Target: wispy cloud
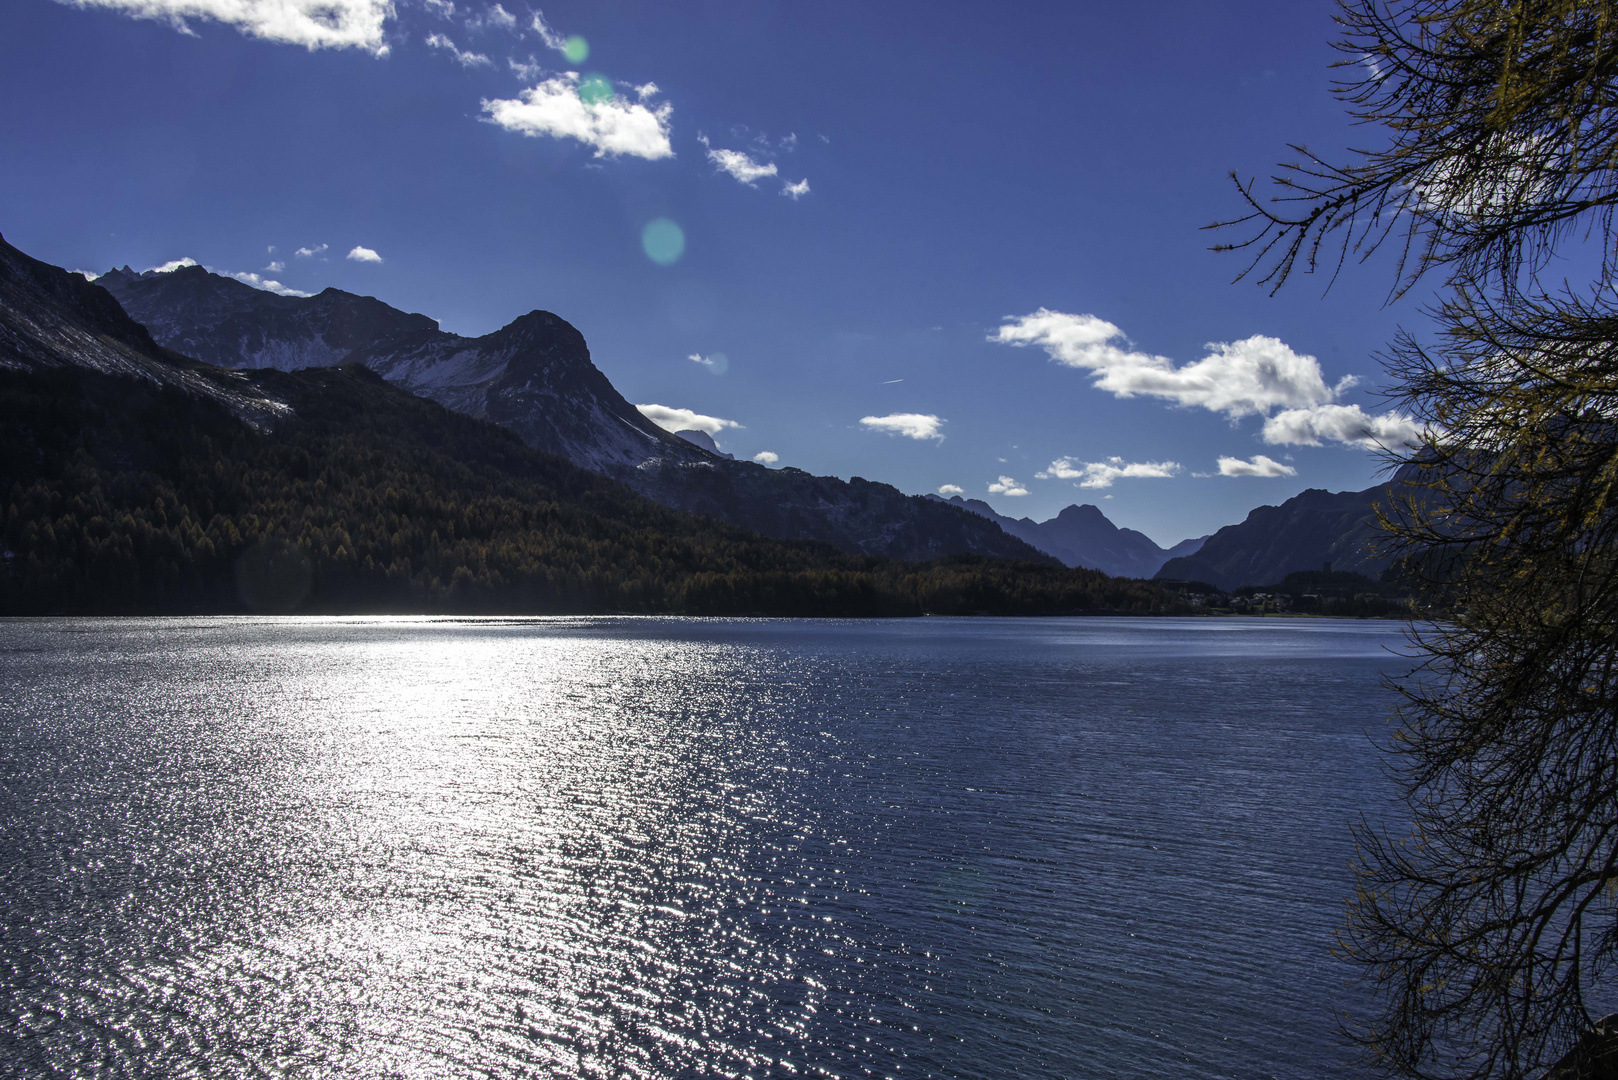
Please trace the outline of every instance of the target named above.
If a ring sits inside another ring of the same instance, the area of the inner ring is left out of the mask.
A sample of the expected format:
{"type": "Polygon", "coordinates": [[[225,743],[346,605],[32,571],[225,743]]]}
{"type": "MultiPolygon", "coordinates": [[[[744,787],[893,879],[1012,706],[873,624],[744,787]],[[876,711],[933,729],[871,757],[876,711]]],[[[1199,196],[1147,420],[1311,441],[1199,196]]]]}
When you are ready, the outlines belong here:
{"type": "Polygon", "coordinates": [[[1246,477],[1269,478],[1296,476],[1296,468],[1274,460],[1260,453],[1249,461],[1234,457],[1222,456],[1218,458],[1219,475],[1229,477],[1246,477]]]}
{"type": "Polygon", "coordinates": [[[456,6],[452,0],[423,0],[424,8],[444,19],[452,19],[456,11],[456,6]]]}
{"type": "Polygon", "coordinates": [[[759,162],[743,151],[712,147],[706,135],[699,135],[698,139],[706,150],[707,159],[720,171],[749,186],[753,186],[761,178],[777,176],[778,171],[776,164],[759,162]]]}
{"type": "Polygon", "coordinates": [[[285,270],[285,262],[277,260],[273,260],[264,268],[266,272],[273,273],[279,273],[285,270]]]}
{"type": "Polygon", "coordinates": [[[587,86],[576,72],[552,77],[521,93],[520,99],[483,100],[482,107],[490,122],[524,135],[574,139],[594,148],[596,157],[627,155],[654,160],[674,156],[669,137],[670,104],[648,105],[645,97],[631,102],[600,79],[589,80],[587,86]]]}
{"type": "Polygon", "coordinates": [[[937,489],[938,494],[947,497],[964,495],[964,489],[958,485],[945,483],[937,489]]]}
{"type": "Polygon", "coordinates": [[[933,414],[891,414],[883,417],[869,416],[860,419],[860,424],[868,429],[894,435],[900,435],[917,440],[942,440],[944,436],[940,429],[946,421],[933,414]]]}
{"type": "Polygon", "coordinates": [[[245,35],[310,48],[358,48],[383,57],[389,50],[384,38],[385,23],[395,15],[394,0],[58,0],[75,7],[111,10],[135,18],[165,22],[181,33],[195,35],[187,20],[212,21],[232,26],[245,35]]]}
{"type": "Polygon", "coordinates": [[[705,415],[686,409],[669,407],[655,404],[636,404],[636,409],[653,422],[668,431],[697,430],[714,437],[727,428],[742,428],[741,424],[735,421],[705,415]]]}
{"type": "Polygon", "coordinates": [[[728,356],[720,351],[705,356],[695,353],[688,355],[687,359],[702,366],[712,374],[721,375],[725,374],[728,370],[730,363],[728,356]]]}
{"type": "Polygon", "coordinates": [[[492,63],[487,55],[469,51],[464,51],[457,47],[451,39],[440,33],[433,33],[426,37],[425,42],[429,47],[447,51],[455,61],[464,67],[488,66],[492,63]]]}
{"type": "Polygon", "coordinates": [[[779,455],[771,451],[766,450],[755,454],[753,458],[754,461],[768,466],[776,464],[779,460],[779,455]]]}
{"type": "Polygon", "coordinates": [[[158,273],[170,273],[183,268],[199,265],[197,261],[188,257],[173,260],[150,268],[145,272],[158,273]]]}
{"type": "Polygon", "coordinates": [[[1067,456],[1052,462],[1048,469],[1036,474],[1036,479],[1055,479],[1076,480],[1079,488],[1108,488],[1117,480],[1127,478],[1168,478],[1176,475],[1182,467],[1174,461],[1152,462],[1127,462],[1121,457],[1113,456],[1102,462],[1079,462],[1067,456]]]}
{"type": "Polygon", "coordinates": [[[251,272],[234,272],[224,275],[261,290],[284,296],[303,297],[308,297],[314,294],[288,287],[275,280],[263,278],[259,274],[251,272]]]}
{"type": "Polygon", "coordinates": [[[322,254],[329,248],[329,244],[321,243],[316,245],[297,248],[294,254],[298,257],[310,257],[322,254]]]}
{"type": "Polygon", "coordinates": [[[358,262],[371,263],[380,263],[384,260],[375,250],[362,246],[357,245],[346,254],[347,259],[358,262]]]}
{"type": "Polygon", "coordinates": [[[1373,450],[1395,450],[1420,445],[1427,430],[1423,425],[1399,413],[1368,414],[1357,405],[1326,404],[1308,408],[1283,411],[1268,419],[1262,429],[1265,442],[1282,445],[1319,445],[1325,440],[1345,443],[1373,450]]]}
{"type": "Polygon", "coordinates": [[[469,28],[475,28],[487,26],[509,31],[515,30],[517,22],[516,17],[504,9],[501,4],[497,3],[487,9],[483,16],[468,23],[469,28]]]}
{"type": "Polygon", "coordinates": [[[530,26],[547,48],[563,54],[570,63],[579,64],[589,57],[589,46],[583,37],[576,35],[563,35],[554,30],[545,20],[542,12],[535,11],[530,26]]]}
{"type": "Polygon", "coordinates": [[[1000,475],[996,481],[987,485],[988,493],[1009,496],[1025,496],[1029,494],[1028,490],[1010,476],[1000,475]]]}
{"type": "Polygon", "coordinates": [[[791,198],[795,201],[810,192],[809,182],[806,178],[794,183],[786,183],[783,188],[781,194],[791,198]]]}

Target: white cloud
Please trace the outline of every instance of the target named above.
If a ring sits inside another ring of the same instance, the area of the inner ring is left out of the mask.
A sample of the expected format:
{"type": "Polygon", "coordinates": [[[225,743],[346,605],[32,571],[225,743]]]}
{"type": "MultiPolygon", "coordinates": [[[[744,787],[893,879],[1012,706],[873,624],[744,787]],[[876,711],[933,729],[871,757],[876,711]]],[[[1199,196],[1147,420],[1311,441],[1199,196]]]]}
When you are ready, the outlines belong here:
{"type": "Polygon", "coordinates": [[[654,160],[673,156],[668,127],[673,108],[668,102],[651,108],[643,102],[630,102],[615,92],[592,96],[587,102],[580,92],[581,78],[575,71],[550,78],[521,93],[521,100],[509,99],[484,100],[481,105],[489,120],[505,129],[533,137],[573,138],[594,148],[596,157],[625,154],[654,160]]]}
{"type": "Polygon", "coordinates": [[[784,184],[781,194],[791,198],[795,201],[811,191],[807,178],[797,182],[784,184]]]}
{"type": "Polygon", "coordinates": [[[328,250],[329,244],[322,243],[317,245],[298,248],[294,254],[298,257],[311,257],[322,253],[328,250]]]}
{"type": "Polygon", "coordinates": [[[1267,414],[1273,409],[1307,407],[1327,403],[1348,383],[1334,389],[1326,384],[1316,358],[1295,352],[1280,340],[1260,335],[1232,343],[1209,343],[1206,357],[1179,368],[1168,358],[1129,350],[1117,344],[1124,336],[1117,326],[1091,315],[1073,315],[1042,308],[1028,316],[1008,319],[989,340],[1019,346],[1038,344],[1057,362],[1095,373],[1094,386],[1125,398],[1139,394],[1158,397],[1183,405],[1195,405],[1236,418],[1253,414],[1267,414]]]}
{"type": "Polygon", "coordinates": [[[531,27],[540,37],[546,47],[558,52],[566,52],[566,38],[552,29],[545,21],[542,12],[536,11],[531,22],[531,27]]]}
{"type": "Polygon", "coordinates": [[[425,42],[429,47],[448,51],[455,60],[464,67],[481,66],[489,66],[491,62],[486,55],[461,50],[446,36],[440,33],[434,33],[426,37],[425,42]]]}
{"type": "Polygon", "coordinates": [[[262,277],[258,274],[250,272],[235,272],[224,275],[259,289],[283,296],[308,297],[313,294],[284,286],[280,282],[262,277]]]}
{"type": "Polygon", "coordinates": [[[943,484],[937,490],[940,495],[948,497],[964,495],[964,489],[958,485],[950,484],[943,484]]]}
{"type": "Polygon", "coordinates": [[[1182,467],[1176,462],[1125,462],[1123,458],[1114,456],[1103,462],[1078,462],[1071,458],[1065,457],[1052,462],[1048,469],[1035,475],[1037,479],[1062,479],[1077,480],[1080,488],[1107,488],[1120,478],[1168,478],[1177,474],[1182,467]]]}
{"type": "Polygon", "coordinates": [[[754,455],[753,459],[754,461],[768,466],[776,464],[779,460],[779,455],[771,451],[762,451],[754,455]]]}
{"type": "Polygon", "coordinates": [[[1277,414],[1266,421],[1263,428],[1263,437],[1267,443],[1282,445],[1320,445],[1323,440],[1336,441],[1374,450],[1419,446],[1426,428],[1400,413],[1367,414],[1357,405],[1324,404],[1310,408],[1290,409],[1277,414]]]}
{"type": "Polygon", "coordinates": [[[506,11],[501,4],[495,3],[487,12],[483,20],[484,24],[500,27],[509,30],[514,29],[517,21],[514,15],[506,11]]]}
{"type": "Polygon", "coordinates": [[[656,404],[636,404],[636,409],[657,425],[671,432],[683,430],[700,430],[714,437],[727,428],[742,428],[741,424],[734,421],[705,415],[686,409],[674,408],[656,404]]]}
{"type": "Polygon", "coordinates": [[[277,273],[284,271],[285,265],[284,261],[274,260],[269,263],[265,268],[266,272],[277,273]]]}
{"type": "Polygon", "coordinates": [[[454,17],[456,9],[453,0],[423,0],[425,8],[444,19],[450,19],[454,17]]]}
{"type": "Polygon", "coordinates": [[[756,161],[745,152],[726,149],[716,149],[711,147],[707,138],[699,135],[699,140],[705,147],[708,159],[721,171],[730,175],[741,183],[751,186],[759,179],[777,175],[777,166],[773,163],[764,164],[756,161]]]}
{"type": "Polygon", "coordinates": [[[384,39],[384,24],[396,15],[393,0],[59,0],[76,7],[112,10],[136,18],[166,22],[182,33],[194,34],[185,20],[192,19],[216,21],[237,28],[241,33],[267,40],[303,46],[311,50],[319,48],[360,48],[381,57],[389,51],[384,39]]]}
{"type": "Polygon", "coordinates": [[[996,482],[989,484],[987,488],[989,493],[1010,496],[1026,496],[1029,491],[1011,477],[1001,474],[996,482]]]}
{"type": "Polygon", "coordinates": [[[93,282],[98,279],[101,275],[95,272],[83,270],[76,270],[71,272],[81,275],[86,281],[93,282]]]}
{"type": "Polygon", "coordinates": [[[170,273],[182,268],[200,265],[193,258],[185,257],[150,268],[147,272],[158,273],[170,273]]]}
{"type": "Polygon", "coordinates": [[[1236,457],[1222,456],[1218,458],[1219,475],[1229,477],[1245,477],[1272,478],[1296,476],[1297,469],[1277,461],[1259,453],[1248,462],[1236,457]]]}
{"type": "Polygon", "coordinates": [[[376,251],[362,246],[357,245],[347,254],[346,258],[353,261],[369,263],[380,263],[384,261],[376,251]]]}
{"type": "Polygon", "coordinates": [[[928,414],[892,414],[884,417],[868,416],[861,419],[859,424],[871,430],[900,435],[917,440],[942,440],[944,436],[939,429],[946,421],[937,416],[928,414]]]}

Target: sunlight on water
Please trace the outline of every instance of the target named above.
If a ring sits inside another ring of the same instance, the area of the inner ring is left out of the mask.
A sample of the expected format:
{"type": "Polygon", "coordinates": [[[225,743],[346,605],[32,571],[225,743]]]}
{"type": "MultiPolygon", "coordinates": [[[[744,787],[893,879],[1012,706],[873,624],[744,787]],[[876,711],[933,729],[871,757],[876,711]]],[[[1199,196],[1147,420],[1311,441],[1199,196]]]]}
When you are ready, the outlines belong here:
{"type": "Polygon", "coordinates": [[[1395,640],[1387,626],[1186,621],[945,620],[875,623],[655,620],[200,619],[0,622],[5,941],[0,1054],[30,1073],[75,1076],[1007,1076],[1145,1076],[1349,1075],[1329,1034],[1343,976],[1325,954],[1345,887],[1343,821],[1380,798],[1362,734],[1386,707],[1373,682],[1395,640]]]}

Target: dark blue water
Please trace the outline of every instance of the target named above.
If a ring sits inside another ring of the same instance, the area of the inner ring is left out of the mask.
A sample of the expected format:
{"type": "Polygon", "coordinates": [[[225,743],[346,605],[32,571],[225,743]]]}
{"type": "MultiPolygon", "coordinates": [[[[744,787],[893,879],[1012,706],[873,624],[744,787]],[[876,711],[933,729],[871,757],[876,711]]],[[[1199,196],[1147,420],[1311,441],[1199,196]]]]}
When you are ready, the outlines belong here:
{"type": "Polygon", "coordinates": [[[1333,1034],[1337,1012],[1359,1002],[1331,948],[1349,890],[1347,821],[1383,811],[1388,796],[1370,743],[1392,704],[1377,676],[1403,667],[1394,623],[1268,620],[931,620],[843,622],[574,619],[506,621],[200,619],[0,621],[0,1072],[7,1076],[388,1077],[1358,1077],[1333,1034]]]}

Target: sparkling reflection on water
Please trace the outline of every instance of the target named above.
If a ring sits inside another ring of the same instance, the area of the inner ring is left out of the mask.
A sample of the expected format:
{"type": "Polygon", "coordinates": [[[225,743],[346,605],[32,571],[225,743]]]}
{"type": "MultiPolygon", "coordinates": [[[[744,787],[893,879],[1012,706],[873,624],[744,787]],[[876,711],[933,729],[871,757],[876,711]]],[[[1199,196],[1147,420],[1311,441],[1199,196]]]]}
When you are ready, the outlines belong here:
{"type": "Polygon", "coordinates": [[[199,1077],[1356,1076],[1332,1033],[1348,973],[1327,954],[1348,888],[1346,821],[1386,798],[1365,733],[1380,729],[1390,703],[1375,677],[1402,667],[1394,624],[1225,620],[914,620],[890,622],[632,620],[181,619],[0,621],[0,1068],[6,1075],[199,1077]]]}

